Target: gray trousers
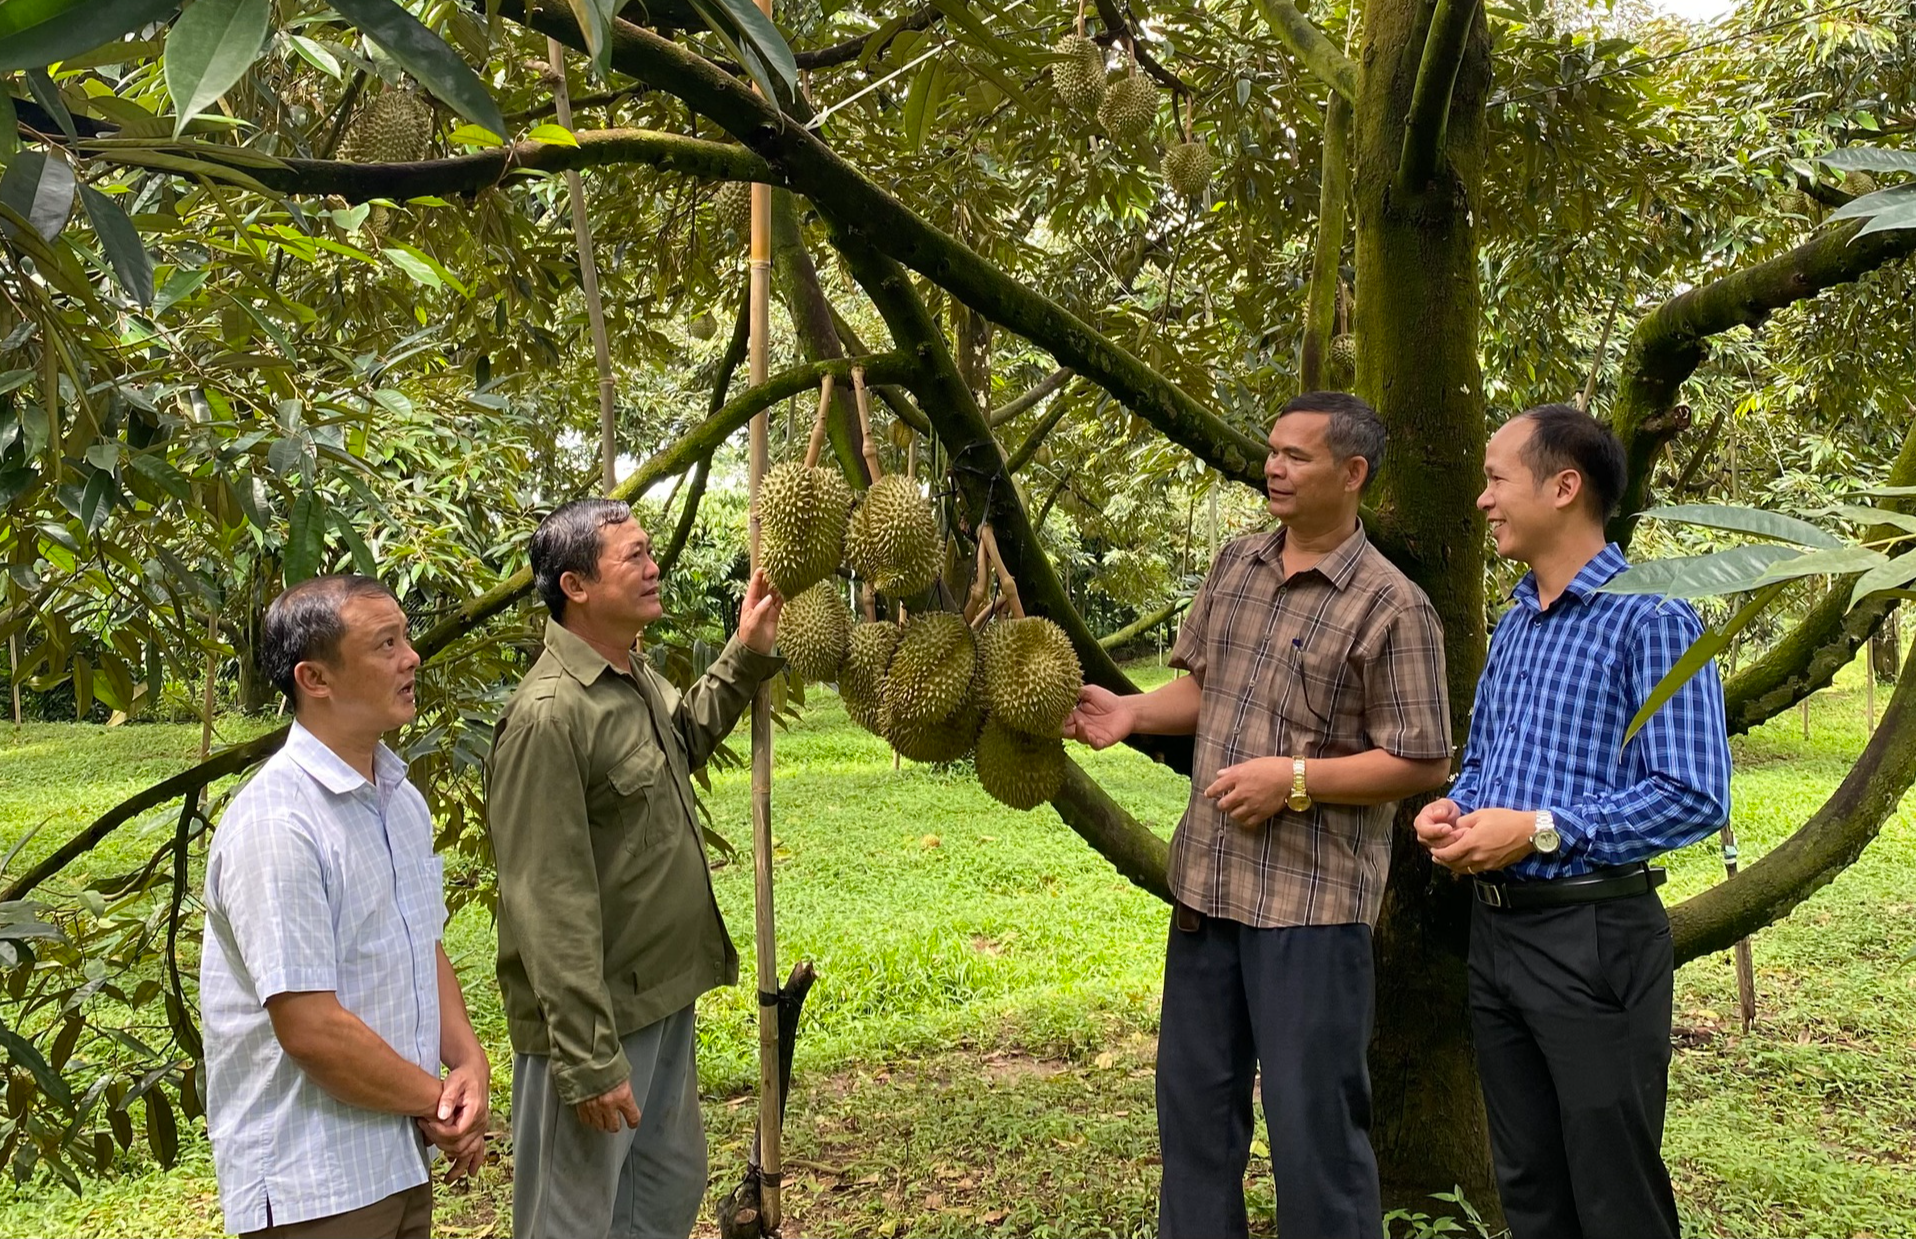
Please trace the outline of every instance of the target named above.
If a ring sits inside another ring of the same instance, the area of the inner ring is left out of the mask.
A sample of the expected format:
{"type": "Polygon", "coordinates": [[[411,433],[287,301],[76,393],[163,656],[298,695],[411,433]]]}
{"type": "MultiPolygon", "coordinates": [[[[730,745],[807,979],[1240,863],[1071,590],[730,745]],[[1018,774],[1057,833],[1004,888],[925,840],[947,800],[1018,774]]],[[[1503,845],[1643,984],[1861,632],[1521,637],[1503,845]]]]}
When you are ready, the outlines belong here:
{"type": "Polygon", "coordinates": [[[640,1127],[611,1134],[584,1126],[573,1107],[560,1102],[546,1055],[513,1055],[514,1237],[525,1239],[686,1239],[694,1227],[707,1184],[707,1147],[697,1091],[695,1007],[689,1006],[622,1039],[622,1045],[631,1068],[630,1084],[641,1113],[640,1127]]]}

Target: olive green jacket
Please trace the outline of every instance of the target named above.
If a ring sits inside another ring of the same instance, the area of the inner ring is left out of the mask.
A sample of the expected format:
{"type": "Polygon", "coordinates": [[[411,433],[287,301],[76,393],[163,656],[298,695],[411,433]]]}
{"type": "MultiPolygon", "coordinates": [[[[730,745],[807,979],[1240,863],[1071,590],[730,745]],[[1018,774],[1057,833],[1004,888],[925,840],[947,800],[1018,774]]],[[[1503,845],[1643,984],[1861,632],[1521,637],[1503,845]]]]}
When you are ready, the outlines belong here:
{"type": "Polygon", "coordinates": [[[554,621],[548,623],[544,652],[511,698],[495,733],[488,778],[488,818],[499,883],[498,975],[514,1051],[549,1056],[560,1099],[569,1105],[604,1094],[630,1076],[620,1038],[689,1005],[705,990],[737,982],[738,960],[713,894],[690,778],[744,712],[759,683],[784,665],[733,640],[683,697],[640,656],[630,659],[631,676],[618,673],[586,642],[554,621]]]}

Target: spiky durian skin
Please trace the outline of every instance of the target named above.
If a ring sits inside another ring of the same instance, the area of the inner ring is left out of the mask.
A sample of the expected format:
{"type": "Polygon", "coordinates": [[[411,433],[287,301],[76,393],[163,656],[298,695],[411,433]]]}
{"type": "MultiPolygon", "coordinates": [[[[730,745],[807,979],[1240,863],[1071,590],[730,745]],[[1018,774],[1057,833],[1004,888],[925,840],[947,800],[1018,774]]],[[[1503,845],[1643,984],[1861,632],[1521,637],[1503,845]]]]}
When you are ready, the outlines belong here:
{"type": "Polygon", "coordinates": [[[935,512],[910,478],[896,475],[878,479],[859,499],[849,521],[845,539],[845,560],[856,573],[888,597],[910,597],[929,587],[939,572],[942,547],[935,512]]]}
{"type": "Polygon", "coordinates": [[[761,481],[758,497],[760,529],[760,561],[773,585],[789,599],[836,572],[843,557],[843,536],[853,494],[840,472],[789,461],[770,470],[761,481]]]}
{"type": "Polygon", "coordinates": [[[1058,625],[1040,616],[993,622],[979,638],[979,652],[989,715],[1005,726],[1039,737],[1055,737],[1075,704],[1083,684],[1082,668],[1068,637],[1058,625]]]}
{"type": "Polygon", "coordinates": [[[1066,756],[1061,738],[1040,738],[1008,727],[994,717],[987,719],[975,743],[975,765],[980,784],[995,799],[1013,808],[1028,812],[1056,796],[1063,780],[1066,756]]]}
{"type": "Polygon", "coordinates": [[[1105,91],[1105,62],[1103,50],[1089,38],[1074,33],[1063,36],[1053,48],[1064,58],[1053,63],[1050,68],[1055,94],[1069,107],[1080,109],[1094,106],[1103,98],[1105,91]]]}
{"type": "Polygon", "coordinates": [[[1150,130],[1157,117],[1157,89],[1139,73],[1132,72],[1121,76],[1108,86],[1097,112],[1099,122],[1110,136],[1121,142],[1137,139],[1150,130]]]}
{"type": "Polygon", "coordinates": [[[961,616],[945,612],[925,612],[911,618],[902,632],[887,672],[883,696],[885,710],[897,723],[909,726],[927,723],[952,716],[972,692],[977,673],[976,645],[972,633],[961,616]]]}
{"type": "Polygon", "coordinates": [[[1194,200],[1202,197],[1208,187],[1213,169],[1213,157],[1202,140],[1173,144],[1166,152],[1161,163],[1161,171],[1167,184],[1181,199],[1194,200]]]}
{"type": "Polygon", "coordinates": [[[811,586],[786,603],[779,624],[777,645],[789,664],[807,683],[824,683],[838,680],[847,651],[852,623],[851,612],[834,579],[825,579],[811,586]]]}
{"type": "Polygon", "coordinates": [[[847,712],[859,726],[876,735],[883,736],[883,686],[888,667],[898,642],[900,630],[896,624],[885,622],[868,622],[854,625],[851,630],[845,658],[840,668],[839,691],[847,712]]]}

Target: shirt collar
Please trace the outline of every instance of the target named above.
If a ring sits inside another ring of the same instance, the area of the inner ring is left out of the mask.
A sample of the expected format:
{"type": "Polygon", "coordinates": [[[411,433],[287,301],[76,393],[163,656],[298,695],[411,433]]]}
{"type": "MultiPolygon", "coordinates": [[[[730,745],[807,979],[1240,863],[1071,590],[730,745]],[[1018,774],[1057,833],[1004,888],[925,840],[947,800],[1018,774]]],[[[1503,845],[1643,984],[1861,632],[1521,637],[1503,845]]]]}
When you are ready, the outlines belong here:
{"type": "MultiPolygon", "coordinates": [[[[292,723],[283,751],[311,777],[333,794],[342,795],[367,785],[367,779],[296,720],[292,723]]],[[[385,744],[379,743],[374,752],[374,769],[378,785],[383,788],[394,786],[403,778],[407,768],[406,763],[385,744]]]]}
{"type": "MultiPolygon", "coordinates": [[[[1581,568],[1566,587],[1563,596],[1585,603],[1613,578],[1628,568],[1628,563],[1617,544],[1612,542],[1607,544],[1581,568]]],[[[1510,595],[1513,600],[1536,610],[1541,610],[1538,588],[1534,571],[1525,574],[1510,595]]]]}
{"type": "Polygon", "coordinates": [[[552,653],[565,671],[581,684],[588,687],[595,683],[601,675],[612,669],[611,665],[594,647],[568,629],[556,617],[548,620],[544,641],[546,649],[552,653]]]}
{"type": "MultiPolygon", "coordinates": [[[[1326,554],[1309,571],[1319,572],[1340,592],[1348,585],[1356,570],[1358,561],[1368,543],[1365,530],[1360,520],[1355,531],[1334,549],[1326,554]]],[[[1261,562],[1281,565],[1281,554],[1288,530],[1282,527],[1268,536],[1253,553],[1253,558],[1261,562]]]]}

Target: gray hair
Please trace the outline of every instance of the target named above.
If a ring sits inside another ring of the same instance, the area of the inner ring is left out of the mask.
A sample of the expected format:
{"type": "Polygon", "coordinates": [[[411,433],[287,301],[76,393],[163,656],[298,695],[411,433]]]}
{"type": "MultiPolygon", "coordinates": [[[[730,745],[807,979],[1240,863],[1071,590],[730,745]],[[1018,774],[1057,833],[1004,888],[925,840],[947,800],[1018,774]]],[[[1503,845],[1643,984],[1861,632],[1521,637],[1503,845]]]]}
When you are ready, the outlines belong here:
{"type": "Polygon", "coordinates": [[[1301,394],[1288,401],[1279,412],[1278,418],[1293,413],[1306,412],[1324,414],[1330,419],[1326,434],[1326,441],[1338,463],[1358,455],[1367,462],[1366,487],[1374,480],[1383,462],[1386,443],[1386,428],[1373,406],[1359,397],[1343,392],[1318,391],[1301,394]]]}

